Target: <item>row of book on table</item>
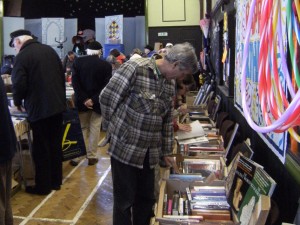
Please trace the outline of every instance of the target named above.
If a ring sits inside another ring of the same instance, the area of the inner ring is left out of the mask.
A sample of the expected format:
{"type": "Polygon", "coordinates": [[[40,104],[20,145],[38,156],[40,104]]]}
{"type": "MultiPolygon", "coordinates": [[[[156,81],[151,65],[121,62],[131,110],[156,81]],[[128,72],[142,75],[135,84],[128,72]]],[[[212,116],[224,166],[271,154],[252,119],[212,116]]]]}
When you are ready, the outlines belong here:
{"type": "Polygon", "coordinates": [[[156,219],[161,225],[168,224],[182,224],[186,223],[193,224],[232,224],[255,225],[261,225],[265,224],[270,208],[270,199],[275,189],[276,183],[266,172],[262,166],[240,154],[238,154],[230,166],[230,170],[227,176],[223,180],[215,179],[210,180],[206,179],[169,179],[162,181],[158,205],[158,209],[156,219]]]}
{"type": "Polygon", "coordinates": [[[174,155],[180,174],[170,173],[169,178],[161,182],[160,193],[157,210],[156,220],[158,224],[162,225],[173,224],[232,224],[255,225],[261,225],[265,224],[270,208],[270,199],[277,183],[267,174],[263,167],[240,153],[237,154],[230,163],[226,162],[226,158],[229,148],[224,148],[223,144],[224,142],[222,137],[216,133],[206,132],[198,120],[191,122],[192,132],[181,132],[177,133],[178,147],[174,155]]]}

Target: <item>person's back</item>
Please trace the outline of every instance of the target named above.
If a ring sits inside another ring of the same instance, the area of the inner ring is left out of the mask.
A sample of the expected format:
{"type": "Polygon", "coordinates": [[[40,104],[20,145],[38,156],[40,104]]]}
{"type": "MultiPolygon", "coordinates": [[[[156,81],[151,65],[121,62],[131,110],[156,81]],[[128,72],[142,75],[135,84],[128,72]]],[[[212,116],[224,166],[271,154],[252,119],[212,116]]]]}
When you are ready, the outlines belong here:
{"type": "Polygon", "coordinates": [[[109,55],[106,59],[107,62],[111,64],[112,68],[112,75],[114,74],[116,70],[120,67],[121,64],[117,61],[116,57],[112,56],[114,55],[109,55]]]}
{"type": "MultiPolygon", "coordinates": [[[[102,46],[99,42],[95,41],[89,44],[87,48],[87,56],[76,59],[73,65],[73,69],[72,82],[75,94],[75,105],[77,106],[79,113],[79,117],[83,134],[87,147],[87,152],[86,156],[88,160],[88,165],[95,165],[98,161],[97,151],[100,134],[101,120],[102,122],[99,98],[100,92],[108,82],[112,74],[112,68],[110,64],[100,58],[102,51],[102,46]]],[[[80,158],[77,158],[70,161],[71,166],[77,166],[80,158]]]]}
{"type": "Polygon", "coordinates": [[[41,119],[63,112],[65,109],[66,100],[65,93],[65,81],[64,74],[61,62],[56,52],[49,46],[40,43],[32,39],[26,42],[22,47],[16,57],[16,58],[12,74],[14,98],[15,101],[21,102],[24,97],[25,107],[31,121],[35,121],[41,119]],[[26,81],[20,72],[24,71],[24,76],[26,76],[26,81]],[[15,71],[19,73],[19,76],[14,76],[15,71]],[[19,88],[21,85],[25,85],[25,88],[19,88]]]}
{"type": "Polygon", "coordinates": [[[53,190],[60,190],[62,182],[62,157],[61,146],[63,133],[62,130],[63,116],[62,114],[66,107],[65,79],[61,61],[56,52],[49,46],[39,43],[34,37],[29,30],[15,30],[10,35],[11,39],[9,46],[14,48],[17,53],[12,73],[13,99],[17,110],[23,111],[22,103],[24,102],[25,109],[28,115],[27,119],[30,125],[33,137],[32,154],[35,167],[35,185],[26,187],[25,191],[30,194],[47,195],[53,190]]]}
{"type": "Polygon", "coordinates": [[[72,75],[70,74],[71,72],[72,66],[74,62],[77,57],[76,55],[73,51],[69,51],[63,60],[62,65],[63,63],[63,70],[66,74],[67,72],[67,75],[72,75]]]}
{"type": "Polygon", "coordinates": [[[98,55],[89,55],[81,57],[76,59],[73,66],[74,70],[72,81],[73,86],[75,91],[75,97],[76,105],[79,111],[85,111],[88,109],[83,105],[84,100],[88,97],[94,96],[93,103],[94,101],[94,111],[100,112],[99,96],[100,92],[108,82],[111,75],[111,65],[107,62],[101,59],[100,59],[98,55]],[[77,89],[81,89],[77,91],[77,89]]]}

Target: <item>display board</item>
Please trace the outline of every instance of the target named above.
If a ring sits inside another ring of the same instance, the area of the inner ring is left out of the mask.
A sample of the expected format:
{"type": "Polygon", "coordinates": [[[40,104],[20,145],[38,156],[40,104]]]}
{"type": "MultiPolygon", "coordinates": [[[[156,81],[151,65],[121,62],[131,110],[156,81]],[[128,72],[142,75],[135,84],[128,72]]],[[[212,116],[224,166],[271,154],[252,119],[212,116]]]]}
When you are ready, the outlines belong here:
{"type": "Polygon", "coordinates": [[[105,33],[106,37],[105,42],[107,44],[123,44],[123,15],[115,15],[113,16],[106,16],[105,19],[105,33]]]}
{"type": "MultiPolygon", "coordinates": [[[[258,92],[259,83],[258,82],[258,57],[260,41],[259,28],[259,24],[260,20],[259,15],[263,0],[257,0],[255,6],[252,24],[251,27],[251,32],[249,46],[248,58],[246,70],[246,78],[247,82],[246,87],[246,100],[253,121],[259,126],[266,126],[264,120],[260,106],[258,92]]],[[[243,113],[242,106],[241,81],[243,58],[243,51],[245,47],[245,43],[247,24],[249,17],[250,8],[252,1],[250,0],[236,0],[237,13],[236,16],[236,35],[235,58],[235,77],[234,84],[235,88],[234,93],[235,106],[243,113]]],[[[284,164],[287,146],[287,132],[279,133],[269,132],[271,133],[262,133],[258,132],[258,133],[268,146],[278,157],[284,164]]],[[[286,9],[285,10],[286,0],[281,0],[282,30],[285,31],[285,15],[286,9]]],[[[283,82],[282,86],[285,87],[283,75],[278,67],[281,82],[283,82]]],[[[277,60],[279,66],[280,64],[280,54],[277,54],[277,60]]],[[[286,41],[286,35],[284,32],[283,37],[286,41]]]]}

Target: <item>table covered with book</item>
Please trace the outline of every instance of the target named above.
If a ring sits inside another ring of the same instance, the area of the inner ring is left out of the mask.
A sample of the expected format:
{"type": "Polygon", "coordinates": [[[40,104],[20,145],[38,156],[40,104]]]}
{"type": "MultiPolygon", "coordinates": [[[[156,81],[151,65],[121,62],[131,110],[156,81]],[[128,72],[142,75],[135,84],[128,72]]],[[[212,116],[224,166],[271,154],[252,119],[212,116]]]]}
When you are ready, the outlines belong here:
{"type": "Polygon", "coordinates": [[[274,190],[276,183],[264,170],[262,166],[258,164],[239,153],[234,158],[230,163],[226,162],[226,156],[228,149],[223,147],[224,141],[222,136],[218,134],[218,129],[214,129],[214,124],[206,130],[207,125],[200,122],[197,119],[192,121],[188,119],[187,121],[191,124],[192,132],[176,132],[177,146],[174,151],[173,154],[180,172],[179,174],[170,172],[168,179],[164,179],[161,183],[156,216],[156,223],[161,225],[172,224],[239,224],[243,221],[243,224],[262,225],[266,222],[270,208],[270,198],[274,190]]]}

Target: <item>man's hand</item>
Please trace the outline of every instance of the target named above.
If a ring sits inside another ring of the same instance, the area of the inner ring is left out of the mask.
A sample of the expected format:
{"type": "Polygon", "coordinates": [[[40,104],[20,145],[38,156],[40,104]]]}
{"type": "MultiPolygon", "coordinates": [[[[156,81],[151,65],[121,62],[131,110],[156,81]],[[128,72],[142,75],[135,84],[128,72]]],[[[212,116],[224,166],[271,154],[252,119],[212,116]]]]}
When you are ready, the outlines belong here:
{"type": "Polygon", "coordinates": [[[178,129],[186,132],[190,132],[192,129],[190,124],[186,124],[178,123],[178,129]]]}
{"type": "Polygon", "coordinates": [[[85,106],[89,109],[93,109],[93,103],[92,99],[87,99],[84,103],[85,106]]]}
{"type": "Polygon", "coordinates": [[[176,163],[175,159],[174,158],[176,157],[168,156],[164,156],[164,160],[167,166],[169,167],[173,167],[174,172],[178,174],[180,173],[180,172],[176,163]]]}

